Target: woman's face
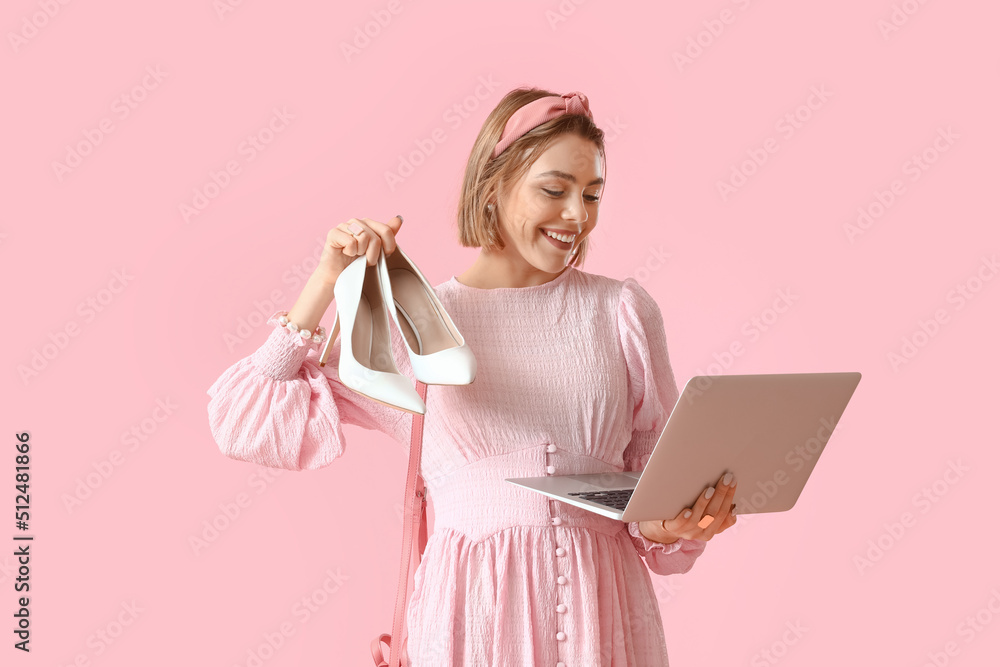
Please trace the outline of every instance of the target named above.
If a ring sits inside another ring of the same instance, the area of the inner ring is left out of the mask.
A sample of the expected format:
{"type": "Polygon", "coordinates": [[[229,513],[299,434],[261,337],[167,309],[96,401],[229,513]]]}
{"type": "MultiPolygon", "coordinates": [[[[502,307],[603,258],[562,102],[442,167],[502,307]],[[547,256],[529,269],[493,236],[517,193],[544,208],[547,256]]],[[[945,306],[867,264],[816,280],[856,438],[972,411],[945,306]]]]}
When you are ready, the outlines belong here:
{"type": "Polygon", "coordinates": [[[513,185],[505,201],[505,207],[500,213],[500,232],[506,246],[501,252],[516,261],[517,257],[538,270],[549,273],[560,273],[572,258],[571,253],[596,226],[603,179],[600,154],[595,144],[575,134],[563,134],[533,163],[526,175],[513,185]],[[569,242],[550,237],[546,230],[558,234],[569,242]]]}

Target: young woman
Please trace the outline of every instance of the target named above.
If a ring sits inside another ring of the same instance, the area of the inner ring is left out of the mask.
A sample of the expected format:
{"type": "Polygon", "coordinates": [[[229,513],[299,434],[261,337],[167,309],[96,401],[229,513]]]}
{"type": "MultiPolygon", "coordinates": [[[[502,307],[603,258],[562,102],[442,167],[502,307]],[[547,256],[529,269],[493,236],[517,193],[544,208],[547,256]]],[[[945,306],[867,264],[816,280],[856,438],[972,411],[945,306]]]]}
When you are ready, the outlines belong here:
{"type": "MultiPolygon", "coordinates": [[[[678,397],[658,304],[632,277],[621,280],[581,271],[604,188],[604,133],[594,124],[586,96],[527,88],[510,91],[486,119],[468,161],[458,208],[458,242],[482,250],[470,268],[433,288],[475,356],[478,369],[471,385],[427,385],[421,472],[435,513],[435,525],[418,568],[407,610],[407,656],[415,667],[481,665],[626,667],[668,665],[663,628],[648,569],[659,575],[688,572],[711,538],[736,522],[732,512],[736,481],[728,475],[706,490],[691,508],[665,520],[624,524],[504,482],[504,478],[642,469],[678,397]]],[[[408,446],[413,415],[353,392],[338,380],[339,336],[326,366],[317,365],[322,345],[279,325],[257,351],[228,368],[209,390],[210,430],[227,457],[298,471],[328,466],[345,452],[344,423],[377,430],[408,446]]],[[[390,257],[403,222],[399,215],[386,223],[357,217],[330,230],[320,264],[289,313],[279,312],[300,329],[315,330],[333,298],[333,287],[341,271],[363,254],[373,266],[382,250],[390,257]]],[[[414,380],[402,335],[393,327],[392,351],[400,372],[414,380]]]]}

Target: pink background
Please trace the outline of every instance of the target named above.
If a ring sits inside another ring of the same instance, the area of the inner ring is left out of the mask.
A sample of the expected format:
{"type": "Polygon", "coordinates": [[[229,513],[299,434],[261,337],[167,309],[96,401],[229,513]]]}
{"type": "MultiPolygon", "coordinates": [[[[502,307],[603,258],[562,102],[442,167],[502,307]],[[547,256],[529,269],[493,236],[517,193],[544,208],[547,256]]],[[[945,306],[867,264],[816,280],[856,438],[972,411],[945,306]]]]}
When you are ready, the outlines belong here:
{"type": "Polygon", "coordinates": [[[400,240],[434,285],[465,269],[479,251],[458,246],[453,215],[466,158],[484,117],[508,90],[523,84],[585,93],[608,138],[608,185],[586,270],[620,279],[634,275],[661,305],[678,383],[698,373],[861,371],[861,383],[798,505],[789,513],[748,517],[714,540],[689,574],[655,577],[672,665],[992,665],[1000,645],[1000,591],[996,531],[997,280],[998,4],[992,3],[722,1],[708,3],[438,2],[78,2],[15,0],[5,3],[3,202],[0,242],[6,311],[2,474],[5,523],[0,570],[4,665],[249,665],[264,645],[264,665],[369,665],[369,640],[390,629],[400,544],[405,450],[385,436],[348,426],[349,450],[337,464],[306,474],[268,470],[222,457],[207,428],[207,388],[227,367],[256,350],[269,333],[259,314],[292,307],[328,229],[354,216],[406,217],[400,240]],[[13,434],[31,433],[31,655],[13,650],[13,434]],[[230,160],[239,169],[222,188],[210,185],[230,160]],[[197,191],[213,196],[202,210],[185,218],[197,191]],[[284,625],[293,630],[272,653],[265,642],[284,625]],[[191,545],[213,521],[223,528],[198,548],[191,545]],[[743,169],[743,180],[725,197],[717,187],[743,169]],[[413,167],[395,185],[386,180],[403,162],[413,167]],[[782,290],[793,295],[791,307],[771,310],[782,290]],[[743,355],[725,358],[732,343],[743,342],[743,355]],[[61,174],[73,146],[83,155],[61,174]],[[356,39],[364,46],[346,57],[343,48],[356,39]],[[859,207],[874,216],[858,226],[859,207]],[[322,601],[305,614],[302,599],[322,601]]]}

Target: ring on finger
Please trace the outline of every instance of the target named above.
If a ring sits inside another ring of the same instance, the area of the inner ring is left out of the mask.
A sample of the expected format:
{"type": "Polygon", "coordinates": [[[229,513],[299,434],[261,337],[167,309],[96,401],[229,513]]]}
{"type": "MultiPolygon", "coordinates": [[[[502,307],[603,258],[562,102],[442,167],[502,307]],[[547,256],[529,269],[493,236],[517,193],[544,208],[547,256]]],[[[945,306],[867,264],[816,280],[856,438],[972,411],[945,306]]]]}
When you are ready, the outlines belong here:
{"type": "Polygon", "coordinates": [[[715,519],[715,517],[711,515],[706,513],[698,523],[699,528],[706,529],[715,519]]]}

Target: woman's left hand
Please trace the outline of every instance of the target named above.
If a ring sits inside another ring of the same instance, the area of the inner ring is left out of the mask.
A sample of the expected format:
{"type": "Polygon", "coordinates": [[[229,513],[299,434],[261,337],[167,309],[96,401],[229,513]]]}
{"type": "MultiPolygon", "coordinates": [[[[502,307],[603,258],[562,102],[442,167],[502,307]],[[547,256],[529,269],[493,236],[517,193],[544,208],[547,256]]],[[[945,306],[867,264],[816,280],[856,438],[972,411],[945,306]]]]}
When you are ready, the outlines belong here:
{"type": "Polygon", "coordinates": [[[682,510],[675,518],[661,520],[639,521],[639,531],[652,541],[670,544],[679,538],[708,541],[715,535],[722,532],[736,523],[733,500],[737,483],[732,473],[727,473],[719,481],[715,487],[707,487],[692,507],[682,510]],[[712,495],[706,497],[707,492],[712,495]]]}

